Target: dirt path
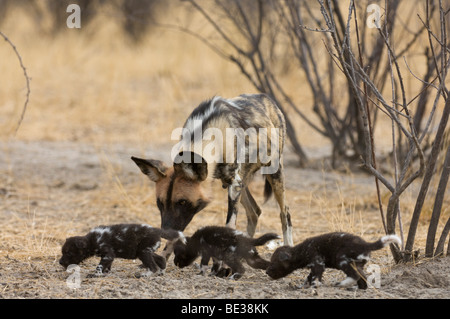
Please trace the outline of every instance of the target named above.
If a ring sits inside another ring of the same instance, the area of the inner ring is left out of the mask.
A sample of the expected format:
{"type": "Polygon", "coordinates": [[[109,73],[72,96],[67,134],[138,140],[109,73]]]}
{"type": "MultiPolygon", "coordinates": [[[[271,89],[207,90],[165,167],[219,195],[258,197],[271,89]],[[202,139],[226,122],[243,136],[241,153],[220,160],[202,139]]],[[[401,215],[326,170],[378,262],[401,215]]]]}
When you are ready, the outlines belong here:
{"type": "MultiPolygon", "coordinates": [[[[295,289],[295,285],[305,281],[308,271],[300,270],[281,280],[271,281],[264,272],[247,267],[245,275],[237,281],[199,275],[195,267],[177,269],[170,260],[164,276],[137,279],[134,275],[140,271],[137,261],[115,260],[110,274],[99,279],[86,276],[94,271],[98,258],[87,259],[74,274],[64,271],[58,263],[61,245],[66,237],[84,233],[95,225],[125,222],[143,222],[159,226],[159,216],[154,203],[153,187],[143,177],[129,159],[131,155],[141,155],[142,151],[128,146],[118,145],[101,148],[86,144],[63,142],[14,142],[0,142],[0,223],[2,231],[0,237],[0,298],[234,298],[238,299],[261,298],[433,298],[448,298],[450,294],[450,261],[448,257],[431,261],[421,261],[413,265],[394,265],[387,249],[374,254],[372,261],[379,271],[380,288],[363,291],[351,291],[334,287],[334,283],[345,278],[342,272],[328,269],[324,276],[324,285],[317,289],[295,289]],[[69,288],[73,282],[79,283],[78,289],[69,288]]],[[[287,192],[294,224],[294,240],[298,242],[313,234],[339,229],[358,233],[369,241],[380,237],[380,222],[374,205],[372,179],[364,175],[325,172],[319,169],[300,169],[292,165],[293,159],[286,155],[287,192]]],[[[203,224],[220,224],[226,207],[220,201],[222,195],[218,192],[214,203],[198,216],[186,230],[188,234],[203,224]]],[[[257,232],[279,231],[278,210],[273,200],[262,207],[264,213],[257,232]]],[[[167,159],[171,147],[162,147],[152,151],[146,151],[146,155],[167,159]]],[[[263,183],[256,179],[253,186],[258,202],[262,196],[257,191],[263,183]]],[[[260,250],[262,256],[268,259],[274,250],[263,246],[260,250]]],[[[241,213],[238,227],[246,227],[244,218],[241,213]]]]}

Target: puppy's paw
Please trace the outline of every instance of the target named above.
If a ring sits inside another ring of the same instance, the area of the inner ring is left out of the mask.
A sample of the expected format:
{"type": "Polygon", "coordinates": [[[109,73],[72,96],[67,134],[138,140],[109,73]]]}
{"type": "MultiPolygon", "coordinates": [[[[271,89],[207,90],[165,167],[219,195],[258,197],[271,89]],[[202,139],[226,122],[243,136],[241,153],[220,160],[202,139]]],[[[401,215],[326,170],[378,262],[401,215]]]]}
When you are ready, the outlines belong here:
{"type": "Polygon", "coordinates": [[[341,288],[345,288],[349,290],[356,290],[357,288],[356,283],[357,285],[357,281],[354,278],[350,277],[348,277],[346,278],[340,282],[336,283],[336,285],[334,286],[341,288]]]}
{"type": "Polygon", "coordinates": [[[215,273],[214,274],[216,277],[225,278],[231,275],[232,273],[232,272],[231,268],[226,267],[222,267],[215,273]]]}
{"type": "Polygon", "coordinates": [[[200,265],[202,266],[198,268],[200,268],[200,272],[197,274],[200,275],[205,276],[207,272],[208,268],[208,265],[200,265]]]}
{"type": "Polygon", "coordinates": [[[91,273],[86,276],[88,278],[97,278],[106,276],[106,272],[104,272],[96,270],[94,273],[91,273]]]}
{"type": "Polygon", "coordinates": [[[159,276],[163,276],[165,273],[165,269],[158,269],[157,271],[153,272],[149,269],[147,267],[147,271],[143,272],[138,272],[134,274],[134,277],[137,278],[146,278],[159,276]]]}
{"type": "Polygon", "coordinates": [[[230,280],[237,280],[241,278],[242,276],[242,274],[240,273],[236,273],[238,272],[235,273],[228,277],[230,280]]]}
{"type": "Polygon", "coordinates": [[[310,283],[307,281],[303,282],[305,283],[301,283],[299,284],[294,282],[290,282],[289,285],[289,287],[293,290],[307,289],[311,287],[310,283]]]}
{"type": "Polygon", "coordinates": [[[154,276],[155,276],[156,273],[153,272],[149,270],[145,272],[138,272],[134,274],[134,277],[137,278],[148,278],[154,276]]]}

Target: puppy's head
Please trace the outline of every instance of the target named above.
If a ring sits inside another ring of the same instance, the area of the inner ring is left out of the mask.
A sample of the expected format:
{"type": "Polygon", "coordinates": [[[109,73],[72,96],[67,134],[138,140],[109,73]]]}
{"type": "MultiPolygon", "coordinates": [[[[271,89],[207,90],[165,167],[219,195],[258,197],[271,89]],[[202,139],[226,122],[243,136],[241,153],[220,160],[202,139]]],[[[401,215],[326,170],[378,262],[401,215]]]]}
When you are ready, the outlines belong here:
{"type": "Polygon", "coordinates": [[[179,267],[181,268],[185,267],[189,265],[195,260],[198,255],[198,252],[194,251],[195,250],[189,248],[188,243],[189,245],[190,238],[186,236],[186,241],[184,242],[180,241],[182,240],[177,240],[174,245],[174,264],[179,267]]]}
{"type": "Polygon", "coordinates": [[[286,276],[290,273],[295,270],[295,266],[292,260],[292,247],[284,246],[277,249],[273,254],[269,265],[266,270],[266,274],[270,276],[273,279],[278,279],[286,276]]]}
{"type": "Polygon", "coordinates": [[[73,237],[67,238],[62,248],[62,256],[58,262],[65,268],[72,264],[78,264],[83,261],[87,257],[87,253],[88,241],[86,237],[80,236],[73,237]]]}

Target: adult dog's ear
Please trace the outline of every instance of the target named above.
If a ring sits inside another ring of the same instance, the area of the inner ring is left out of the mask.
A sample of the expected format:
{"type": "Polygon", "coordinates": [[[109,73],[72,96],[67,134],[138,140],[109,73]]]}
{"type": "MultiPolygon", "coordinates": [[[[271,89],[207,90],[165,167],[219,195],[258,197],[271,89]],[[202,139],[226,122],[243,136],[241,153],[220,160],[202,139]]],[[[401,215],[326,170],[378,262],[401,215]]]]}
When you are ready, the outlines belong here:
{"type": "Polygon", "coordinates": [[[163,178],[166,177],[166,173],[167,167],[162,161],[150,159],[143,159],[132,156],[131,158],[140,169],[142,173],[148,176],[150,180],[154,181],[152,182],[157,182],[163,178]]]}
{"type": "Polygon", "coordinates": [[[205,159],[201,156],[193,152],[187,151],[183,151],[178,154],[174,159],[174,169],[176,173],[181,175],[190,180],[202,182],[206,179],[208,174],[207,163],[205,159]]]}

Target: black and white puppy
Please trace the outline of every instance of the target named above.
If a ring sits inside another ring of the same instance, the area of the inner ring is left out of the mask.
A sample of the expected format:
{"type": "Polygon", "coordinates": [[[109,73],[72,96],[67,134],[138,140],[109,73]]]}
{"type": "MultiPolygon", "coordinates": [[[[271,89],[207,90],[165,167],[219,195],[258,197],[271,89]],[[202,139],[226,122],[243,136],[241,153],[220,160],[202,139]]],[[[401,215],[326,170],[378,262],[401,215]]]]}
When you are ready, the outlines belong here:
{"type": "Polygon", "coordinates": [[[222,262],[231,268],[231,275],[230,279],[238,279],[244,274],[245,270],[241,260],[245,259],[252,268],[265,270],[269,264],[269,262],[260,257],[255,247],[263,245],[270,240],[279,239],[280,237],[273,233],[268,233],[258,238],[251,238],[246,236],[242,233],[228,227],[212,226],[206,226],[196,231],[192,237],[186,237],[186,244],[178,241],[174,244],[174,264],[181,268],[188,266],[201,254],[201,274],[205,274],[210,258],[217,262],[211,271],[213,275],[222,276],[226,276],[230,273],[223,273],[220,268],[216,267],[222,262]]]}
{"type": "Polygon", "coordinates": [[[95,227],[84,236],[78,236],[67,238],[62,248],[62,256],[59,262],[65,269],[72,264],[77,264],[90,257],[95,255],[101,257],[100,262],[96,269],[96,274],[102,274],[110,271],[114,258],[134,259],[138,258],[149,271],[143,275],[149,275],[159,272],[163,272],[166,267],[166,259],[154,253],[161,246],[161,237],[173,242],[178,239],[185,241],[183,234],[178,231],[155,228],[145,224],[115,224],[117,225],[95,227]]]}
{"type": "Polygon", "coordinates": [[[366,242],[360,237],[352,234],[341,232],[333,232],[310,238],[299,244],[293,247],[284,246],[277,249],[272,256],[270,264],[265,272],[272,278],[278,279],[286,276],[297,269],[304,268],[310,268],[310,273],[307,278],[304,286],[315,285],[320,285],[324,268],[334,268],[343,271],[348,277],[336,285],[343,287],[350,287],[357,284],[360,289],[367,289],[367,284],[366,277],[363,271],[364,266],[369,260],[371,251],[379,250],[389,244],[401,244],[400,238],[395,235],[387,235],[375,242],[371,243],[366,242]]]}

